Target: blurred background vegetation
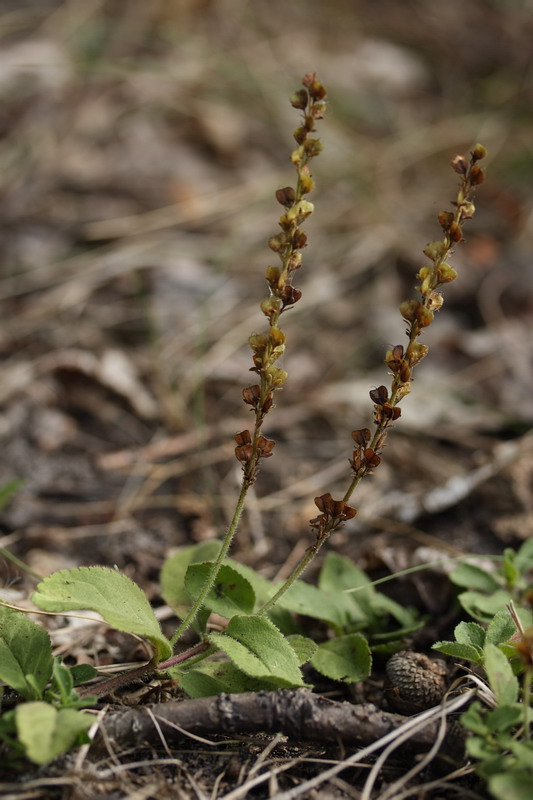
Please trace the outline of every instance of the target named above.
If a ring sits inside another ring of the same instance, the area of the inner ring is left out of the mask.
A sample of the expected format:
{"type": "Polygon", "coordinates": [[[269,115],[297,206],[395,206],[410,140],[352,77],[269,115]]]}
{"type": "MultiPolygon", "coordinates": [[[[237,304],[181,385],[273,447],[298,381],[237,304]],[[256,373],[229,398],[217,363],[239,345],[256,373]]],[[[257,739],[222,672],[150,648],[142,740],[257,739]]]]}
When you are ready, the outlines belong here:
{"type": "Polygon", "coordinates": [[[313,164],[316,212],[306,228],[310,241],[297,282],[304,298],[286,318],[288,382],[264,431],[278,440],[275,457],[264,465],[240,540],[244,558],[256,564],[295,559],[307,544],[315,494],[343,491],[347,481],[352,429],[370,424],[369,389],[386,381],[384,350],[403,341],[404,325],[396,308],[411,294],[425,243],[440,236],[436,215],[453,198],[456,180],[449,159],[480,141],[489,148],[488,179],[478,192],[477,211],[453,260],[460,278],[445,290],[445,307],[425,337],[432,351],[419,370],[381,468],[355,500],[361,514],[337,538],[338,548],[354,552],[353,531],[402,531],[413,524],[461,548],[487,549],[531,534],[533,456],[527,433],[533,419],[532,315],[533,7],[531,0],[342,0],[293,2],[240,0],[2,0],[0,8],[1,249],[0,316],[0,480],[23,479],[25,485],[2,516],[3,538],[44,572],[52,548],[55,567],[106,559],[150,579],[167,547],[220,534],[236,495],[240,476],[231,436],[249,423],[240,390],[250,381],[247,336],[265,325],[257,304],[265,294],[264,268],[273,261],[265,242],[277,231],[276,189],[294,181],[289,156],[298,116],[287,100],[307,71],[315,71],[329,89],[330,110],[319,131],[326,150],[313,164]]]}

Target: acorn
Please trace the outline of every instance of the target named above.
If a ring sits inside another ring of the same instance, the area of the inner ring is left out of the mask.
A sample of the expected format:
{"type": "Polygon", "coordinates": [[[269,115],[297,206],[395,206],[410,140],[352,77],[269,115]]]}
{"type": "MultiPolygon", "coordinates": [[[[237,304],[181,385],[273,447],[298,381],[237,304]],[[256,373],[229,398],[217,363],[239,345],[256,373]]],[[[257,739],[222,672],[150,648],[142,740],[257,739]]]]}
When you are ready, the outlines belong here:
{"type": "Polygon", "coordinates": [[[390,658],[386,665],[387,684],[386,689],[386,696],[391,706],[400,713],[413,714],[439,704],[447,689],[447,680],[448,671],[445,662],[441,659],[432,659],[423,654],[409,651],[399,651],[390,658]]]}

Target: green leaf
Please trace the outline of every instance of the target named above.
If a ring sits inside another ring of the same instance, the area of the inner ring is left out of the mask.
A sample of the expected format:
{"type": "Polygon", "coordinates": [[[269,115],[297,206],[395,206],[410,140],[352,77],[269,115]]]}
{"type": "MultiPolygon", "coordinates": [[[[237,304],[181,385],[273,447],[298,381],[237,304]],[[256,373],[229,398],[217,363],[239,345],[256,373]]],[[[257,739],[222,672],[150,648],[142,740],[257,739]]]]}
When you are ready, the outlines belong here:
{"type": "Polygon", "coordinates": [[[318,583],[319,588],[328,591],[334,591],[353,589],[364,586],[370,586],[371,582],[366,573],[359,568],[349,559],[332,552],[329,552],[326,556],[320,572],[318,583]]]}
{"type": "Polygon", "coordinates": [[[36,764],[43,765],[48,763],[61,754],[67,751],[82,739],[82,734],[86,732],[94,720],[90,716],[72,709],[63,709],[59,711],[48,703],[40,702],[20,703],[15,710],[15,716],[18,738],[25,748],[27,757],[36,764]]]}
{"type": "Polygon", "coordinates": [[[533,769],[515,770],[514,769],[507,772],[498,774],[491,777],[488,782],[489,789],[493,796],[498,800],[531,800],[533,781],[533,769]]]}
{"type": "MultiPolygon", "coordinates": [[[[230,566],[223,564],[218,571],[215,583],[205,599],[204,606],[209,609],[229,619],[236,614],[248,614],[253,611],[255,604],[255,593],[249,582],[238,572],[230,566]]],[[[202,591],[212,567],[212,562],[196,564],[189,565],[185,577],[185,586],[191,598],[196,598],[202,591]]]]}
{"type": "Polygon", "coordinates": [[[491,593],[501,589],[501,585],[494,576],[485,570],[472,564],[464,563],[454,569],[450,575],[450,580],[456,585],[472,590],[478,590],[482,592],[491,593]]]}
{"type": "Polygon", "coordinates": [[[486,714],[486,720],[489,730],[496,733],[503,733],[511,731],[520,721],[523,717],[524,712],[522,706],[518,704],[512,705],[503,705],[491,711],[486,714]]]}
{"type": "Polygon", "coordinates": [[[501,570],[508,588],[512,590],[516,585],[520,577],[520,571],[516,562],[516,554],[514,550],[510,548],[506,548],[504,551],[504,555],[501,570]]]}
{"type": "MultiPolygon", "coordinates": [[[[354,607],[348,596],[342,592],[331,592],[323,590],[301,581],[296,581],[284,595],[279,599],[278,604],[282,607],[294,612],[300,614],[324,621],[339,631],[353,619],[354,607]]],[[[365,617],[361,616],[361,621],[365,621],[365,617]]]]}
{"type": "Polygon", "coordinates": [[[339,681],[350,683],[366,679],[370,675],[371,667],[371,652],[365,637],[358,633],[355,633],[335,638],[320,645],[311,662],[314,668],[327,677],[339,681]]]}
{"type": "Polygon", "coordinates": [[[444,641],[440,641],[433,644],[431,648],[454,658],[468,660],[477,663],[481,663],[483,659],[483,651],[481,648],[474,645],[464,644],[460,642],[444,641]]]}
{"type": "Polygon", "coordinates": [[[476,700],[460,717],[461,722],[467,729],[480,736],[485,737],[489,734],[490,730],[486,720],[486,715],[482,711],[482,705],[476,700]]]}
{"type": "Polygon", "coordinates": [[[516,632],[516,626],[511,616],[507,610],[502,610],[497,612],[487,627],[486,636],[486,643],[491,643],[497,645],[507,642],[516,632]]]}
{"type": "Polygon", "coordinates": [[[181,618],[185,616],[191,604],[189,595],[185,587],[185,575],[190,564],[205,562],[216,558],[220,550],[221,544],[218,540],[210,540],[193,546],[181,549],[165,560],[160,573],[161,594],[166,603],[174,609],[181,618]]]}
{"type": "Polygon", "coordinates": [[[26,614],[0,605],[0,680],[18,692],[27,700],[39,699],[51,675],[53,666],[50,638],[47,632],[28,618],[26,614]]]}
{"type": "Polygon", "coordinates": [[[468,644],[478,648],[483,648],[485,643],[485,629],[477,623],[469,622],[460,622],[453,631],[457,642],[463,644],[468,644]]]}
{"type": "Polygon", "coordinates": [[[74,686],[78,686],[85,683],[94,678],[98,675],[98,671],[92,666],[88,664],[80,664],[69,667],[72,677],[74,686]]]}
{"type": "Polygon", "coordinates": [[[533,538],[528,539],[522,544],[517,553],[515,562],[519,570],[524,573],[533,566],[533,538]]]}
{"type": "Polygon", "coordinates": [[[295,652],[300,666],[310,661],[311,659],[318,649],[318,645],[310,638],[297,634],[292,634],[285,637],[295,652]]]}
{"type": "Polygon", "coordinates": [[[162,634],[160,626],[144,593],[134,582],[124,575],[112,569],[101,567],[81,567],[55,573],[43,580],[32,597],[34,603],[43,610],[59,612],[86,609],[99,613],[108,624],[121,631],[138,635],[149,640],[154,647],[157,657],[161,661],[169,657],[173,653],[170,643],[162,634]]]}
{"type": "Polygon", "coordinates": [[[240,693],[250,691],[257,691],[262,688],[267,689],[277,688],[271,682],[251,677],[245,674],[231,662],[223,661],[214,662],[206,661],[181,674],[177,671],[173,672],[174,668],[168,670],[169,675],[176,680],[189,697],[195,698],[216,695],[223,692],[230,693],[240,693]]]}
{"type": "Polygon", "coordinates": [[[485,646],[485,662],[484,666],[492,689],[499,705],[508,705],[513,704],[517,700],[519,688],[517,679],[508,660],[502,652],[493,644],[490,643],[485,646]]]}
{"type": "Polygon", "coordinates": [[[265,616],[234,616],[230,621],[224,633],[212,633],[208,639],[226,654],[238,668],[251,677],[274,680],[278,686],[295,687],[304,685],[295,651],[277,628],[265,616]]]}
{"type": "Polygon", "coordinates": [[[500,589],[489,596],[475,591],[469,591],[461,593],[458,597],[459,601],[466,612],[471,616],[483,622],[489,622],[498,611],[505,609],[507,605],[512,599],[509,593],[500,589]]]}

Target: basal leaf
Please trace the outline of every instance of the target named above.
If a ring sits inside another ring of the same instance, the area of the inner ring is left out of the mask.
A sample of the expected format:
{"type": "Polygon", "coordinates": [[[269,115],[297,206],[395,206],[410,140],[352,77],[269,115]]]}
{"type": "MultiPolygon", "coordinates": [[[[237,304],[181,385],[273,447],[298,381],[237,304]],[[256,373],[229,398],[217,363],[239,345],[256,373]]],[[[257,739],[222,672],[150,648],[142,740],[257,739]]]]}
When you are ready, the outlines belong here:
{"type": "Polygon", "coordinates": [[[462,644],[469,644],[479,648],[484,648],[486,632],[484,628],[479,624],[471,622],[460,622],[454,630],[456,641],[462,644]]]}
{"type": "Polygon", "coordinates": [[[64,709],[58,710],[49,704],[42,702],[20,703],[15,710],[15,717],[18,739],[24,745],[27,757],[36,764],[42,765],[46,764],[78,743],[93,722],[93,718],[86,714],[72,709],[64,709]]]}
{"type": "Polygon", "coordinates": [[[191,604],[190,596],[185,587],[185,575],[189,566],[195,563],[199,563],[215,559],[220,550],[221,542],[217,540],[210,540],[193,546],[180,549],[170,557],[166,559],[162,567],[160,576],[161,594],[166,603],[174,609],[180,617],[184,617],[191,604]]]}
{"type": "Polygon", "coordinates": [[[27,700],[38,700],[51,675],[53,665],[50,638],[46,631],[28,618],[26,614],[0,605],[0,680],[18,692],[27,700]]]}
{"type": "Polygon", "coordinates": [[[171,644],[162,634],[160,626],[144,593],[134,582],[124,575],[112,569],[101,567],[81,567],[69,570],[62,570],[44,579],[38,586],[32,597],[34,603],[43,610],[59,612],[86,609],[98,612],[113,628],[147,638],[152,644],[160,661],[170,656],[172,652],[171,644]]]}
{"type": "Polygon", "coordinates": [[[475,663],[481,663],[483,659],[483,652],[482,648],[469,644],[451,641],[440,641],[433,644],[431,648],[455,658],[469,660],[475,663]]]}
{"type": "Polygon", "coordinates": [[[261,616],[234,616],[230,621],[224,633],[212,633],[209,637],[210,641],[223,651],[240,670],[252,677],[273,680],[277,686],[294,687],[303,686],[297,655],[287,640],[268,618],[261,616]]]}
{"type": "Polygon", "coordinates": [[[456,585],[472,590],[478,590],[482,592],[491,593],[497,591],[502,588],[500,583],[492,574],[481,568],[472,564],[464,563],[455,568],[450,575],[450,580],[456,585]]]}
{"type": "Polygon", "coordinates": [[[212,662],[207,661],[200,664],[184,673],[172,672],[173,668],[168,671],[170,676],[177,680],[180,686],[188,696],[193,698],[216,695],[223,692],[230,693],[238,693],[275,688],[270,682],[246,675],[231,662],[225,661],[212,662]]]}
{"type": "Polygon", "coordinates": [[[533,781],[533,767],[528,769],[518,770],[514,769],[494,775],[488,779],[488,784],[492,796],[498,800],[531,800],[533,781]]]}
{"type": "Polygon", "coordinates": [[[458,597],[459,601],[466,612],[474,618],[482,622],[489,622],[498,611],[505,609],[507,605],[512,599],[509,593],[501,589],[489,595],[476,591],[469,591],[461,593],[458,597]]]}
{"type": "Polygon", "coordinates": [[[295,652],[300,666],[311,660],[311,659],[318,649],[318,645],[310,638],[297,634],[293,634],[286,636],[286,639],[295,652]]]}
{"type": "Polygon", "coordinates": [[[489,683],[499,705],[510,705],[516,702],[519,690],[518,681],[506,656],[493,644],[490,643],[485,646],[485,661],[484,665],[489,681],[489,683]]]}
{"type": "Polygon", "coordinates": [[[486,642],[498,645],[508,641],[516,632],[516,626],[507,610],[501,610],[494,615],[487,628],[486,635],[486,642]]]}
{"type": "MultiPolygon", "coordinates": [[[[204,602],[205,607],[229,619],[236,614],[248,614],[253,611],[255,604],[255,593],[250,583],[237,571],[228,565],[223,563],[218,572],[215,583],[208,594],[204,602]]],[[[185,577],[185,586],[192,600],[197,597],[203,589],[212,567],[212,562],[197,564],[191,564],[187,570],[185,577]]]]}
{"type": "MultiPolygon", "coordinates": [[[[296,613],[324,621],[340,631],[347,624],[354,621],[353,616],[354,605],[348,596],[341,591],[336,592],[326,591],[301,581],[296,581],[278,602],[280,606],[296,613]]],[[[361,622],[366,620],[361,614],[361,622]]]]}
{"type": "Polygon", "coordinates": [[[349,559],[330,551],[326,556],[320,572],[318,583],[319,588],[328,591],[334,591],[352,589],[364,586],[368,586],[372,583],[365,572],[359,568],[349,559]]]}
{"type": "Polygon", "coordinates": [[[367,640],[360,634],[355,633],[335,638],[320,645],[311,662],[315,669],[325,676],[334,680],[350,683],[366,679],[370,675],[371,667],[371,655],[367,640]]]}

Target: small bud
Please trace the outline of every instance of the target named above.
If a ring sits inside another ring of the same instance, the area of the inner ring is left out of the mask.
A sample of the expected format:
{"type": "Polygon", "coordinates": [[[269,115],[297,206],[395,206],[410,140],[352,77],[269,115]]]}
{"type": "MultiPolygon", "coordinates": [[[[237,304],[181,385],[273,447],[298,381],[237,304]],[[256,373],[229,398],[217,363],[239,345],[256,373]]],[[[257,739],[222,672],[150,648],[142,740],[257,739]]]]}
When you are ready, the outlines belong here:
{"type": "Polygon", "coordinates": [[[268,337],[264,334],[253,334],[248,338],[248,342],[252,350],[257,353],[264,351],[265,348],[268,342],[268,337]]]}
{"type": "Polygon", "coordinates": [[[323,143],[319,139],[309,138],[303,143],[304,152],[309,156],[312,157],[316,156],[321,153],[324,147],[323,143]]]}
{"type": "Polygon", "coordinates": [[[425,255],[433,261],[437,261],[445,256],[448,250],[448,247],[444,241],[439,240],[431,242],[425,247],[423,251],[425,255]]]}
{"type": "Polygon", "coordinates": [[[469,177],[471,185],[476,186],[474,185],[479,185],[484,182],[485,175],[483,169],[477,165],[474,165],[470,171],[469,177]]]}
{"type": "Polygon", "coordinates": [[[429,350],[429,346],[416,342],[409,345],[406,354],[406,359],[412,367],[418,364],[427,354],[429,350]]]}
{"type": "Polygon", "coordinates": [[[271,344],[275,347],[279,347],[285,344],[285,334],[282,330],[274,326],[269,329],[268,337],[271,344]]]}
{"type": "Polygon", "coordinates": [[[290,223],[296,222],[296,224],[299,224],[305,220],[314,210],[314,204],[305,200],[301,200],[290,208],[284,216],[290,223]]]}
{"type": "Polygon", "coordinates": [[[315,188],[315,184],[313,179],[310,174],[300,174],[300,187],[302,194],[306,194],[311,192],[315,188]]]}
{"type": "Polygon", "coordinates": [[[287,266],[287,270],[292,272],[299,268],[300,268],[302,261],[302,257],[301,253],[293,253],[289,259],[287,266]]]}
{"type": "Polygon", "coordinates": [[[442,307],[443,303],[443,296],[438,292],[434,291],[429,295],[428,302],[428,308],[432,310],[438,310],[442,307]]]}
{"type": "Polygon", "coordinates": [[[303,161],[305,154],[304,150],[302,146],[297,148],[297,149],[293,151],[290,158],[291,162],[295,165],[299,165],[303,161]]]}
{"type": "Polygon", "coordinates": [[[420,302],[416,300],[409,300],[401,303],[399,309],[402,316],[405,320],[409,322],[413,322],[416,318],[417,313],[420,306],[420,302]]]}
{"type": "Polygon", "coordinates": [[[293,132],[293,136],[295,140],[298,145],[303,145],[306,139],[308,132],[306,126],[298,126],[293,132]]]}
{"type": "Polygon", "coordinates": [[[296,193],[293,187],[288,186],[277,190],[275,194],[277,201],[282,205],[286,207],[290,206],[295,202],[296,198],[296,193]]]}
{"type": "Polygon", "coordinates": [[[320,101],[312,104],[310,111],[311,116],[315,119],[322,119],[324,116],[326,111],[327,105],[324,101],[320,101]]]}
{"type": "Polygon", "coordinates": [[[417,312],[416,319],[420,327],[423,328],[429,326],[432,322],[434,318],[433,311],[428,308],[424,306],[420,305],[420,306],[417,312]]]}
{"type": "Polygon", "coordinates": [[[325,88],[316,78],[316,73],[309,73],[304,76],[302,83],[303,85],[309,89],[309,93],[314,100],[320,100],[324,99],[327,93],[325,88]]]}
{"type": "Polygon", "coordinates": [[[306,108],[308,100],[308,92],[304,89],[300,89],[290,96],[290,101],[292,106],[297,109],[303,110],[306,108]]]}
{"type": "Polygon", "coordinates": [[[455,172],[459,174],[466,174],[468,166],[465,158],[461,155],[457,155],[451,160],[451,165],[455,172]]]}
{"type": "Polygon", "coordinates": [[[473,202],[463,202],[461,205],[461,214],[463,219],[470,219],[474,216],[475,210],[475,206],[473,202]]]}
{"type": "Polygon", "coordinates": [[[477,143],[471,153],[472,161],[476,161],[480,160],[484,158],[488,155],[488,150],[481,144],[477,143]]]}
{"type": "Polygon", "coordinates": [[[278,313],[281,309],[281,301],[278,297],[270,296],[272,297],[265,298],[260,304],[261,311],[270,319],[274,314],[278,313]]]}
{"type": "Polygon", "coordinates": [[[455,280],[457,276],[456,270],[446,263],[441,263],[437,268],[436,273],[437,281],[439,284],[451,282],[455,280]]]}
{"type": "Polygon", "coordinates": [[[278,368],[270,364],[265,370],[265,374],[268,379],[271,389],[280,388],[286,381],[288,377],[288,373],[284,370],[278,368]]]}
{"type": "Polygon", "coordinates": [[[267,282],[272,287],[276,286],[277,287],[279,279],[281,275],[281,271],[278,267],[270,266],[266,269],[265,275],[267,282]]]}
{"type": "Polygon", "coordinates": [[[288,238],[285,233],[281,233],[269,239],[268,246],[275,252],[280,252],[288,243],[288,238]]]}

